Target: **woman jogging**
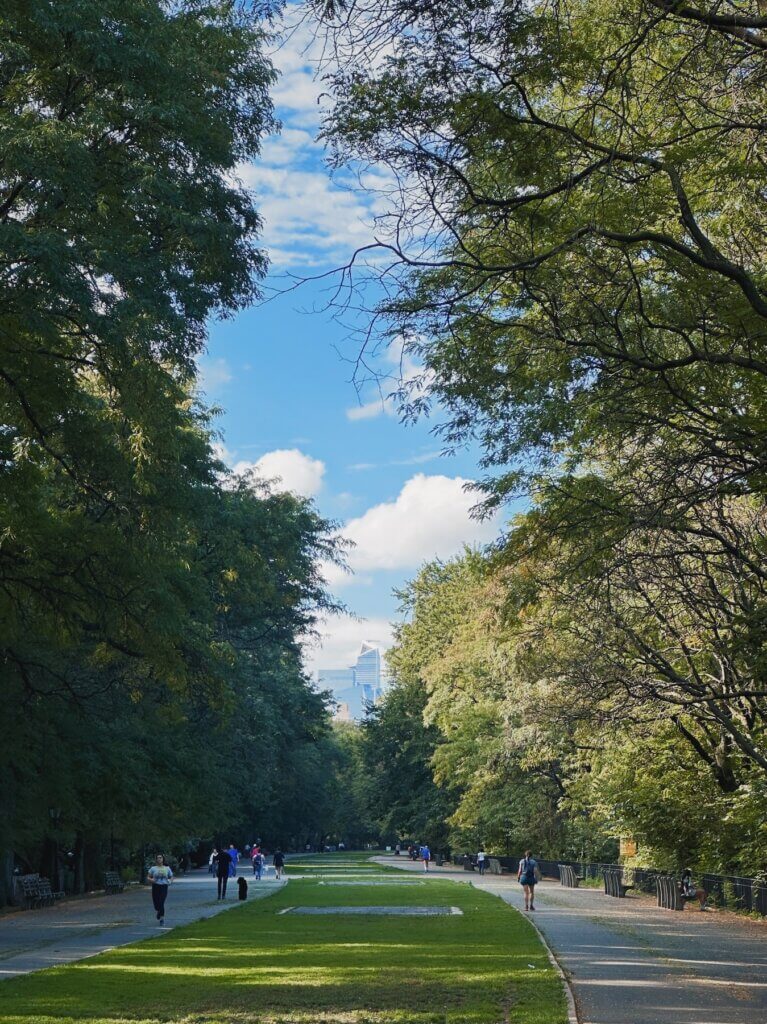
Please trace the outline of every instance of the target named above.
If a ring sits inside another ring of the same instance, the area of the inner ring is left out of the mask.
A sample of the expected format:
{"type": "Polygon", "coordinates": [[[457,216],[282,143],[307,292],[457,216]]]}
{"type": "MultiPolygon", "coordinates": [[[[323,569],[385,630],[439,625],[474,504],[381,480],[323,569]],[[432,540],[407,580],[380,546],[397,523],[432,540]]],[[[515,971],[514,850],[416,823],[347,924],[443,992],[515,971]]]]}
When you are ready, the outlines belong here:
{"type": "Polygon", "coordinates": [[[523,859],[519,862],[518,875],[518,881],[522,884],[525,895],[525,910],[534,911],[534,888],[540,875],[539,867],[536,861],[532,858],[531,851],[527,850],[523,859]]]}
{"type": "Polygon", "coordinates": [[[155,864],[148,871],[147,880],[151,885],[151,890],[153,905],[156,912],[156,917],[160,926],[164,926],[165,906],[168,890],[173,878],[173,874],[170,867],[166,866],[163,854],[157,854],[155,864]]]}

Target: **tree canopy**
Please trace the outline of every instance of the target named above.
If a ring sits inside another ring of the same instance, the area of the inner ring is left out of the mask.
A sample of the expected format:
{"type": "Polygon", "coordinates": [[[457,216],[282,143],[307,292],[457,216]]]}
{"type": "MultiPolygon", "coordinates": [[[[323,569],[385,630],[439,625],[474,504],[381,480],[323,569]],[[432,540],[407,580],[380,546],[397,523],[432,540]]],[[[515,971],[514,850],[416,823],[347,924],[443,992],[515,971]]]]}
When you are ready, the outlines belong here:
{"type": "Polygon", "coordinates": [[[279,838],[296,828],[297,803],[280,808],[276,797],[285,778],[329,735],[328,710],[305,676],[300,649],[319,612],[331,605],[317,565],[336,554],[332,528],[306,500],[231,476],[215,454],[214,422],[194,390],[209,318],[231,315],[255,298],[268,261],[258,245],[259,217],[251,195],[236,182],[237,164],[257,156],[262,138],[274,125],[268,90],[274,76],[264,52],[263,10],[224,0],[105,2],[93,0],[10,2],[0,11],[0,347],[0,510],[0,611],[2,654],[0,841],[5,886],[14,863],[51,874],[71,869],[76,890],[97,882],[107,854],[121,861],[150,844],[176,844],[226,828],[255,828],[279,838]],[[239,769],[257,772],[262,782],[252,795],[238,786],[239,769]]]}
{"type": "MultiPolygon", "coordinates": [[[[765,442],[767,365],[764,189],[767,11],[759,0],[731,0],[714,6],[647,0],[481,0],[473,3],[339,0],[315,5],[338,62],[325,132],[337,164],[378,167],[374,181],[384,193],[377,239],[342,270],[347,287],[368,274],[379,284],[367,338],[399,339],[424,370],[399,393],[405,417],[434,411],[447,449],[479,442],[485,476],[477,486],[485,511],[503,507],[510,497],[528,495],[529,511],[513,523],[489,561],[485,582],[464,582],[451,599],[462,642],[440,632],[439,655],[425,645],[418,675],[427,692],[424,721],[444,734],[430,759],[437,781],[460,793],[452,828],[477,826],[503,846],[502,807],[520,795],[508,762],[530,779],[545,771],[550,810],[519,811],[528,829],[567,810],[576,789],[592,792],[581,807],[608,806],[612,830],[642,827],[663,857],[672,858],[673,839],[639,818],[646,804],[627,781],[622,826],[620,784],[594,791],[578,777],[601,778],[597,752],[582,755],[584,723],[602,738],[602,728],[642,760],[652,757],[676,780],[654,789],[675,796],[700,783],[704,805],[733,823],[751,815],[747,842],[721,827],[709,866],[749,860],[758,831],[752,798],[765,780],[765,442]],[[498,620],[492,628],[463,604],[478,587],[498,620]]],[[[419,578],[419,617],[439,605],[445,586],[428,567],[419,578]]],[[[606,776],[625,760],[610,741],[606,776]]],[[[403,630],[395,661],[407,650],[416,619],[403,630]]],[[[438,570],[449,577],[467,572],[471,559],[438,570]]],[[[547,849],[575,850],[562,830],[547,849]]]]}

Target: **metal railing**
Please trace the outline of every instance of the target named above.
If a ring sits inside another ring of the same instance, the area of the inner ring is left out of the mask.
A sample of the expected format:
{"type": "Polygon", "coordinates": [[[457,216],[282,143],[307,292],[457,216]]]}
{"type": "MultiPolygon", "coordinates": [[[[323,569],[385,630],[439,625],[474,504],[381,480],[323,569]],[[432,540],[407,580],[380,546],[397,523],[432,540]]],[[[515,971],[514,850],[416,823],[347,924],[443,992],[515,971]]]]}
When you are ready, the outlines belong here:
{"type": "MultiPolygon", "coordinates": [[[[634,891],[657,897],[659,890],[659,879],[664,879],[663,885],[668,886],[666,879],[672,879],[678,889],[681,881],[679,876],[649,868],[627,868],[617,864],[585,862],[551,861],[536,858],[542,877],[561,881],[560,864],[571,868],[583,879],[605,879],[605,872],[619,872],[618,876],[611,875],[611,881],[632,887],[634,891]]],[[[767,918],[767,881],[748,877],[705,873],[697,876],[697,883],[708,895],[709,905],[755,913],[767,918]]],[[[507,857],[496,857],[504,871],[515,874],[521,857],[507,857]]]]}

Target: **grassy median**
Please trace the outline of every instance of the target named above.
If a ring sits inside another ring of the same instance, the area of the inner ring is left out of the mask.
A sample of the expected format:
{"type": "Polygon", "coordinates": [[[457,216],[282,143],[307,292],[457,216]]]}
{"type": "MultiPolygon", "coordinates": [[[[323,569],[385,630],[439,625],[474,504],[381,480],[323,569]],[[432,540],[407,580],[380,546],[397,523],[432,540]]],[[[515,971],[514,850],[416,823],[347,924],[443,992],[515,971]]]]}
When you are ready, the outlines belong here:
{"type": "MultiPolygon", "coordinates": [[[[183,1024],[563,1024],[567,1017],[561,985],[532,926],[518,913],[494,897],[457,882],[431,880],[425,885],[330,886],[318,880],[295,879],[273,896],[226,911],[217,917],[77,963],[0,983],[0,1019],[6,1024],[106,1024],[171,1022],[183,1024]],[[291,906],[455,906],[463,915],[425,917],[345,916],[304,916],[277,913],[291,906]]],[[[377,883],[393,876],[385,871],[375,871],[377,883]]]]}

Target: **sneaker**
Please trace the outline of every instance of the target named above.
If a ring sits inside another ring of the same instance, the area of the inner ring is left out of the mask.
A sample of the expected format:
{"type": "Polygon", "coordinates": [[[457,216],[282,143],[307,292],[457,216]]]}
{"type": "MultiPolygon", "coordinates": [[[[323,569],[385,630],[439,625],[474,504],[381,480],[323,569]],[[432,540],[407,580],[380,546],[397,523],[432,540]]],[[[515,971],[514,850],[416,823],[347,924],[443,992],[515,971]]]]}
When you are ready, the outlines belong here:
{"type": "Polygon", "coordinates": [[[164,926],[164,917],[160,917],[159,920],[159,922],[160,926],[164,926]]]}

